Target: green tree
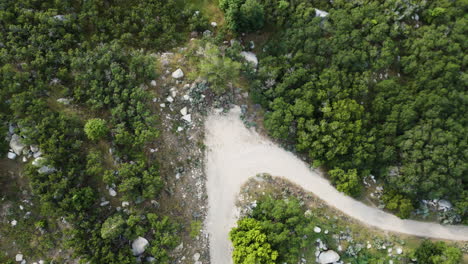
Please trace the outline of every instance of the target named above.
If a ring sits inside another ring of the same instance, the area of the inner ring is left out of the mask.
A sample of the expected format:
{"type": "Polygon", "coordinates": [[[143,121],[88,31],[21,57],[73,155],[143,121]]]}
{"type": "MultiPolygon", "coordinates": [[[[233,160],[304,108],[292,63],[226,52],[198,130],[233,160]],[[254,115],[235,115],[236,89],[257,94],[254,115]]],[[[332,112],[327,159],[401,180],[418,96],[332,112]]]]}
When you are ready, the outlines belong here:
{"type": "Polygon", "coordinates": [[[103,138],[107,136],[109,131],[105,120],[98,118],[94,118],[88,120],[85,125],[84,130],[88,138],[92,140],[98,140],[103,138]]]}
{"type": "Polygon", "coordinates": [[[386,192],[382,197],[383,200],[385,204],[385,208],[386,208],[395,212],[398,217],[403,218],[408,218],[413,210],[414,210],[414,208],[410,199],[406,198],[402,195],[395,192],[386,192]]]}
{"type": "Polygon", "coordinates": [[[234,263],[239,264],[275,264],[278,256],[278,252],[272,249],[271,245],[267,241],[267,235],[262,230],[260,223],[254,219],[250,218],[244,218],[239,220],[237,224],[238,226],[232,229],[229,234],[230,239],[232,242],[234,247],[233,256],[234,263]]]}
{"type": "Polygon", "coordinates": [[[351,169],[346,172],[339,168],[335,168],[337,169],[330,170],[328,174],[334,183],[335,182],[337,185],[337,190],[346,193],[347,195],[356,196],[360,193],[361,189],[360,178],[357,173],[357,169],[351,169]]]}
{"type": "Polygon", "coordinates": [[[232,86],[233,82],[239,77],[240,73],[241,64],[234,61],[220,52],[220,50],[215,45],[211,44],[207,44],[205,48],[205,56],[201,61],[199,67],[199,73],[202,77],[207,79],[210,84],[211,89],[218,95],[224,93],[228,87],[228,86],[232,86]]]}
{"type": "Polygon", "coordinates": [[[264,9],[263,5],[256,0],[246,0],[245,3],[240,6],[240,30],[245,31],[254,31],[262,28],[264,23],[264,9]]]}

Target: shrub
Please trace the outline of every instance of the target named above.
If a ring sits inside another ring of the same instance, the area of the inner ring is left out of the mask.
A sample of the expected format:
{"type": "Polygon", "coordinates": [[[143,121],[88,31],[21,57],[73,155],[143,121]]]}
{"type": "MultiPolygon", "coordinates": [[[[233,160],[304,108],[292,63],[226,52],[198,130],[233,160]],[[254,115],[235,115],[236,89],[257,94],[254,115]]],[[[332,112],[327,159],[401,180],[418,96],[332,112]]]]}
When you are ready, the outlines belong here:
{"type": "Polygon", "coordinates": [[[108,133],[108,128],[105,120],[98,118],[92,118],[94,119],[89,119],[85,125],[84,130],[88,138],[92,140],[98,140],[104,138],[108,133]]]}

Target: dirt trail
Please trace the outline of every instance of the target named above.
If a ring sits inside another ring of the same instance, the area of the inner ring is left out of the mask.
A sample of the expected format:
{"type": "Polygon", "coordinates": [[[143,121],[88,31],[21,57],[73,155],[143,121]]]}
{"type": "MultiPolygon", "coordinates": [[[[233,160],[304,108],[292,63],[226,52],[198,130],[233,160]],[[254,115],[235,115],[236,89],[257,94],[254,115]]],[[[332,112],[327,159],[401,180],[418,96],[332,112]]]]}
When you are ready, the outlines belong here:
{"type": "Polygon", "coordinates": [[[418,236],[454,240],[468,240],[468,226],[443,226],[439,224],[404,220],[375,208],[370,207],[339,192],[325,179],[316,171],[311,170],[308,165],[295,156],[253,131],[247,129],[239,118],[240,110],[236,107],[224,116],[214,113],[208,117],[205,124],[206,134],[205,143],[208,149],[206,166],[208,201],[209,207],[206,225],[210,238],[210,252],[212,264],[225,264],[232,263],[231,256],[231,244],[228,238],[228,232],[234,225],[238,215],[235,204],[236,198],[242,184],[246,182],[248,178],[260,173],[268,173],[274,176],[282,176],[316,195],[332,206],[346,214],[369,225],[385,230],[418,236]]]}

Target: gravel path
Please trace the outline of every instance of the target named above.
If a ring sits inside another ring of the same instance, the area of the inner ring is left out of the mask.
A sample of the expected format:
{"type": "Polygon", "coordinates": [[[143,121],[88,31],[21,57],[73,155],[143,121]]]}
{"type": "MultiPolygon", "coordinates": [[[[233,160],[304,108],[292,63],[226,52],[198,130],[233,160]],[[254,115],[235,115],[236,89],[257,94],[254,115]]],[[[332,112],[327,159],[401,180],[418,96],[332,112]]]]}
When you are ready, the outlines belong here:
{"type": "Polygon", "coordinates": [[[208,201],[209,205],[208,216],[205,224],[210,237],[210,252],[212,264],[225,264],[232,263],[231,256],[231,244],[228,238],[228,232],[234,225],[238,215],[235,202],[242,184],[246,182],[248,178],[260,173],[268,173],[274,176],[281,176],[301,186],[306,190],[312,192],[326,202],[346,214],[369,225],[385,230],[403,233],[418,236],[454,240],[468,240],[468,226],[444,226],[433,223],[420,222],[411,220],[404,220],[375,208],[370,207],[339,192],[325,179],[317,172],[310,169],[309,166],[291,153],[284,150],[267,139],[246,128],[239,118],[240,111],[237,107],[224,116],[214,113],[208,117],[205,124],[206,134],[205,143],[208,149],[206,166],[208,201]]]}

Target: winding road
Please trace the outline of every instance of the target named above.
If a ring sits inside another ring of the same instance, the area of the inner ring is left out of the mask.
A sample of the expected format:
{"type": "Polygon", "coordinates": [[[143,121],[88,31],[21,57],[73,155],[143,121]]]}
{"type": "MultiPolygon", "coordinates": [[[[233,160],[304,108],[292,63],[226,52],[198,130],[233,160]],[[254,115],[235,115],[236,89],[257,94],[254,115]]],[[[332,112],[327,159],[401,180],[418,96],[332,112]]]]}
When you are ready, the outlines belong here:
{"type": "Polygon", "coordinates": [[[444,226],[434,223],[420,222],[412,220],[404,220],[376,208],[372,208],[337,191],[327,180],[290,152],[283,149],[257,133],[245,127],[239,117],[241,110],[237,107],[224,115],[213,113],[208,117],[205,123],[205,143],[208,149],[206,160],[207,188],[209,206],[207,219],[205,224],[210,237],[210,252],[212,264],[225,264],[232,263],[231,256],[231,244],[228,238],[228,232],[234,225],[238,215],[235,202],[241,187],[249,178],[259,173],[268,173],[274,176],[281,176],[300,186],[306,190],[312,192],[330,205],[350,216],[366,224],[380,229],[417,236],[462,241],[468,240],[468,226],[444,226]]]}

